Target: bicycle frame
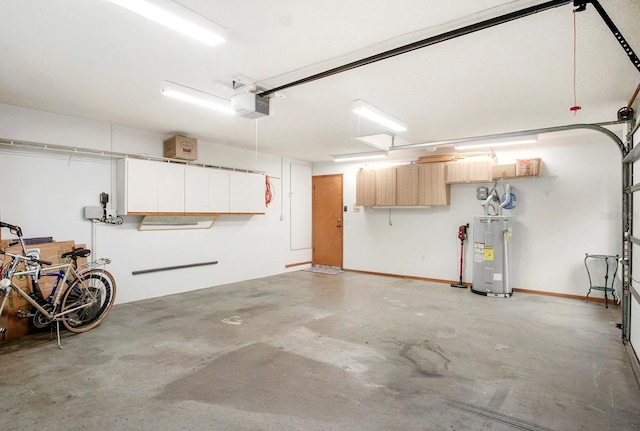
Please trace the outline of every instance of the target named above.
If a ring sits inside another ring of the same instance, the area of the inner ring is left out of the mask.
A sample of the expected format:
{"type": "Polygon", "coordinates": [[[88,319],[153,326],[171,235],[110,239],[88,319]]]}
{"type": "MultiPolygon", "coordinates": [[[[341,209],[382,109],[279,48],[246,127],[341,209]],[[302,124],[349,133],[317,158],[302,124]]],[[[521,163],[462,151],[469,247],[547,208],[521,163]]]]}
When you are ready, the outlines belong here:
{"type": "MultiPolygon", "coordinates": [[[[11,256],[13,260],[0,283],[0,287],[4,290],[4,296],[0,305],[0,316],[4,310],[9,296],[12,290],[16,290],[19,295],[38,311],[43,314],[46,318],[57,324],[64,319],[67,314],[77,311],[81,309],[93,306],[97,299],[94,295],[91,301],[83,304],[63,311],[57,312],[64,289],[57,287],[65,285],[70,275],[76,280],[81,280],[80,275],[71,263],[53,265],[46,268],[38,267],[21,271],[15,271],[19,265],[21,260],[25,260],[24,256],[7,253],[4,254],[11,256]],[[42,275],[50,275],[59,277],[56,284],[54,297],[52,303],[52,312],[48,311],[20,287],[13,283],[13,278],[20,276],[37,276],[38,272],[42,275]]],[[[58,342],[58,346],[61,348],[58,328],[57,334],[58,342]]]]}
{"type": "MultiPolygon", "coordinates": [[[[12,282],[7,288],[6,295],[0,308],[0,314],[4,308],[7,297],[12,290],[16,290],[18,294],[49,319],[54,320],[60,320],[61,317],[71,312],[94,305],[92,303],[84,304],[59,313],[50,313],[45,309],[26,292],[12,282]]],[[[77,280],[78,274],[73,268],[71,264],[58,264],[39,271],[46,272],[62,270],[64,269],[64,273],[61,271],[56,273],[44,274],[42,275],[53,275],[64,274],[62,277],[62,285],[64,285],[69,277],[70,273],[73,273],[77,280]]],[[[59,305],[61,296],[64,289],[56,289],[57,291],[52,302],[54,309],[59,305]]],[[[15,272],[12,276],[31,276],[39,270],[27,270],[25,271],[15,272]]]]}
{"type": "MultiPolygon", "coordinates": [[[[76,248],[71,252],[64,253],[58,257],[64,259],[70,258],[71,262],[56,264],[40,259],[39,255],[27,250],[21,227],[0,221],[0,228],[8,228],[13,235],[18,236],[15,244],[19,244],[23,254],[13,254],[0,249],[0,255],[8,256],[11,260],[4,259],[1,266],[0,295],[0,316],[8,304],[12,306],[11,295],[13,290],[31,306],[30,310],[21,307],[14,312],[17,318],[32,318],[36,328],[51,326],[52,333],[55,325],[58,347],[62,348],[60,341],[60,321],[72,333],[82,333],[97,327],[109,313],[113,305],[116,292],[116,283],[114,278],[104,267],[111,262],[109,258],[101,258],[78,266],[77,259],[87,257],[91,252],[84,248],[76,248]],[[53,286],[46,297],[38,282],[43,275],[56,278],[53,286]],[[22,286],[14,277],[26,276],[31,286],[22,286]],[[19,266],[25,263],[25,271],[19,266]]],[[[0,328],[0,333],[4,333],[5,328],[0,328]]]]}
{"type": "Polygon", "coordinates": [[[40,276],[51,277],[55,277],[56,279],[49,295],[45,299],[44,294],[42,299],[45,301],[47,305],[54,305],[54,299],[57,295],[56,294],[59,290],[59,286],[61,286],[60,282],[64,276],[64,272],[62,271],[50,274],[48,273],[43,274],[41,270],[40,276]]]}

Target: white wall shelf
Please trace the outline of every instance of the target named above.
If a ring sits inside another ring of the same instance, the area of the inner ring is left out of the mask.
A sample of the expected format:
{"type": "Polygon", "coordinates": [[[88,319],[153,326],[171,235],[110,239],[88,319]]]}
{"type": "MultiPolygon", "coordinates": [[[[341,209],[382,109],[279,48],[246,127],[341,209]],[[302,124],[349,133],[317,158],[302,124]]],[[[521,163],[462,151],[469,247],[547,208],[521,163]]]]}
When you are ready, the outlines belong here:
{"type": "Polygon", "coordinates": [[[152,161],[157,161],[204,167],[232,171],[265,174],[265,172],[202,163],[195,161],[182,160],[144,154],[138,154],[99,150],[88,148],[59,145],[0,138],[0,146],[36,151],[60,153],[95,158],[126,159],[124,158],[152,161]]]}

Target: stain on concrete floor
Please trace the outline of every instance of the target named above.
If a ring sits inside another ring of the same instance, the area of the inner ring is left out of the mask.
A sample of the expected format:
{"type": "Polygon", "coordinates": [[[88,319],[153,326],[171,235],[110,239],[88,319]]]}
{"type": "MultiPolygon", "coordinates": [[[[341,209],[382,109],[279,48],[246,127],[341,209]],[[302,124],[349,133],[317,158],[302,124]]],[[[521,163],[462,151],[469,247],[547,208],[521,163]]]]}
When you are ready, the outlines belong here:
{"type": "Polygon", "coordinates": [[[165,386],[159,397],[166,400],[189,400],[212,404],[219,404],[245,411],[287,415],[318,420],[324,420],[328,414],[335,418],[369,415],[377,408],[377,403],[383,397],[379,393],[382,389],[363,386],[362,382],[340,367],[311,359],[262,343],[255,343],[223,355],[185,377],[174,381],[165,386]],[[358,398],[351,397],[352,393],[359,393],[358,398]],[[362,402],[368,399],[372,402],[362,402]]]}

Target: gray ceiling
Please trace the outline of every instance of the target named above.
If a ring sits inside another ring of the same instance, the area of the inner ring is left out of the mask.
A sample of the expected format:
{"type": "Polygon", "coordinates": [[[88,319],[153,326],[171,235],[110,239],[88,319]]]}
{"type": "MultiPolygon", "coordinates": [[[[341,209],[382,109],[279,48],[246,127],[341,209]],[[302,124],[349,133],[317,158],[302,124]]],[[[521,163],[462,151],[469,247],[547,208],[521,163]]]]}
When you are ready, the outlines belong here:
{"type": "MultiPolygon", "coordinates": [[[[231,82],[238,74],[250,77],[267,86],[279,86],[352,61],[484,19],[545,2],[541,1],[470,0],[275,0],[178,0],[183,5],[226,28],[229,34],[226,44],[209,48],[104,0],[1,0],[0,5],[0,102],[170,134],[180,132],[204,141],[238,147],[260,151],[313,162],[330,160],[331,155],[368,151],[372,148],[349,138],[386,131],[350,112],[352,100],[363,99],[405,121],[410,129],[397,135],[414,143],[558,125],[615,120],[617,110],[627,103],[640,80],[640,76],[592,6],[577,15],[577,103],[583,107],[575,116],[569,109],[573,104],[573,7],[568,5],[283,91],[285,98],[271,100],[272,116],[255,121],[237,117],[230,117],[163,97],[160,90],[165,79],[228,98],[216,81],[231,82]]],[[[640,53],[640,0],[600,0],[603,6],[635,50],[640,53]]]]}

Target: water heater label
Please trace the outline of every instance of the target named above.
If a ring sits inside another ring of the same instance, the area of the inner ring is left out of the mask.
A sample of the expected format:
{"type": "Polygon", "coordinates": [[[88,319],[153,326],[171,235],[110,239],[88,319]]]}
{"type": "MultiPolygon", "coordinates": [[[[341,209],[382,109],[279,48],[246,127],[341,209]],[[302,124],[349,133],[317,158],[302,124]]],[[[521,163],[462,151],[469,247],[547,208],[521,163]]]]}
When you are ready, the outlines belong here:
{"type": "Polygon", "coordinates": [[[474,262],[482,262],[485,260],[484,257],[485,244],[480,242],[474,242],[474,262]]]}
{"type": "Polygon", "coordinates": [[[487,261],[493,261],[494,259],[494,247],[485,247],[484,250],[484,260],[487,261]]]}
{"type": "Polygon", "coordinates": [[[502,274],[500,273],[494,273],[493,277],[494,281],[502,281],[502,274]]]}

